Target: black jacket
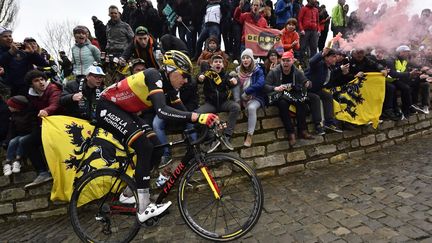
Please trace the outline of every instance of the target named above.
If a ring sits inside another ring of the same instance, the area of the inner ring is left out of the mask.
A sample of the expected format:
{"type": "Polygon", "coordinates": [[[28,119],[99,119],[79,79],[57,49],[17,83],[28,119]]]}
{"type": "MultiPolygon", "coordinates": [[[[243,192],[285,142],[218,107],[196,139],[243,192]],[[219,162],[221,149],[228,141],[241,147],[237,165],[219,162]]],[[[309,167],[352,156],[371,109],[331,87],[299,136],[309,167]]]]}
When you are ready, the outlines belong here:
{"type": "Polygon", "coordinates": [[[85,77],[80,79],[72,80],[67,83],[64,88],[60,100],[60,104],[64,107],[66,115],[80,118],[90,120],[93,118],[93,114],[95,110],[95,101],[97,100],[97,96],[103,89],[103,87],[95,88],[90,88],[86,85],[86,81],[85,77]],[[72,100],[72,96],[80,91],[80,88],[83,95],[82,101],[78,102],[72,100]]]}
{"type": "Polygon", "coordinates": [[[230,83],[229,79],[230,79],[229,75],[226,75],[223,70],[219,75],[221,80],[220,84],[215,83],[215,79],[207,77],[204,79],[203,92],[205,97],[205,101],[211,104],[217,108],[219,108],[221,104],[228,100],[230,100],[229,99],[231,95],[231,89],[235,86],[230,83]]]}

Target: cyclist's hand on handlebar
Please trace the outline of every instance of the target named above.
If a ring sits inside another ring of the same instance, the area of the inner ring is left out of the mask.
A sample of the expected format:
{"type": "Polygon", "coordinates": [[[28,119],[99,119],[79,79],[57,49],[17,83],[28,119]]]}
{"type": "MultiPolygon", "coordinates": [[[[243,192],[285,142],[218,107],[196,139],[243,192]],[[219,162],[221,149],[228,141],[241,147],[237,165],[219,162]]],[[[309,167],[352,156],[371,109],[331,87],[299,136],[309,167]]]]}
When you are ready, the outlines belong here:
{"type": "Polygon", "coordinates": [[[210,113],[204,113],[199,115],[198,120],[199,123],[202,124],[206,125],[210,127],[211,126],[216,122],[217,123],[219,122],[219,118],[216,114],[210,113]]]}

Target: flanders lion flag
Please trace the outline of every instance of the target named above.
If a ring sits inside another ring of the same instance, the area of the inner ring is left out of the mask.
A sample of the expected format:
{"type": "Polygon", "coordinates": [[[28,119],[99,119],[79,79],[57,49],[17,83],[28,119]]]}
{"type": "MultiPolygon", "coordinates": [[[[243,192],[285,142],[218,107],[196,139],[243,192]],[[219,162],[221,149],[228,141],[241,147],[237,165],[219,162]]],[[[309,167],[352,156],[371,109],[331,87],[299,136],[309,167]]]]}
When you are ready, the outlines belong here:
{"type": "MultiPolygon", "coordinates": [[[[97,134],[93,139],[89,140],[94,130],[94,126],[90,125],[88,121],[77,118],[65,116],[51,116],[43,118],[42,129],[43,146],[48,165],[53,177],[53,185],[51,193],[51,200],[69,201],[74,188],[73,185],[75,178],[79,177],[96,169],[103,168],[119,168],[119,161],[124,161],[126,154],[121,144],[109,133],[99,128],[97,134]],[[77,171],[78,167],[81,170],[77,171]]],[[[88,202],[101,197],[106,193],[99,190],[89,188],[85,195],[80,203],[84,204],[88,202]]],[[[131,176],[134,172],[129,168],[127,174],[131,176]]],[[[112,183],[108,181],[100,183],[112,183]]]]}
{"type": "Polygon", "coordinates": [[[357,78],[343,86],[332,89],[334,104],[334,111],[336,119],[359,125],[367,124],[371,121],[374,128],[377,128],[382,109],[382,107],[385,95],[385,77],[380,73],[366,73],[366,77],[361,79],[357,78]]]}

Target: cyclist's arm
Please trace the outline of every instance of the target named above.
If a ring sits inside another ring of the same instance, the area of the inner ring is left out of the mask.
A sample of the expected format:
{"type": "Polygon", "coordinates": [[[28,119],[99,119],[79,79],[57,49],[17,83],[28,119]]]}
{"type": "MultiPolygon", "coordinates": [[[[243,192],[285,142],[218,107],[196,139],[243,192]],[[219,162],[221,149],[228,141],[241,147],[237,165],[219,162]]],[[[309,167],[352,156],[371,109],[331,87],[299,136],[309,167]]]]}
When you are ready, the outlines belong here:
{"type": "Polygon", "coordinates": [[[198,116],[196,113],[194,115],[192,112],[182,111],[169,106],[166,104],[165,99],[163,92],[159,92],[151,95],[149,98],[151,101],[158,117],[162,119],[174,120],[181,121],[190,121],[194,122],[196,121],[198,116]]]}

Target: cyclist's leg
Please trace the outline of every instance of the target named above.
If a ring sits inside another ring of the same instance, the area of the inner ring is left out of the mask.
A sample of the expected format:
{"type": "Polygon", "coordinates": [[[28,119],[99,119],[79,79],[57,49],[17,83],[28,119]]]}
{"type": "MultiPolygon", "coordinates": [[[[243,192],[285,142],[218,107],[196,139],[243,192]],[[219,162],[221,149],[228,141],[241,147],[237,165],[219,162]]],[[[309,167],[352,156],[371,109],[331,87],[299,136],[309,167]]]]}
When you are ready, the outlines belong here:
{"type": "Polygon", "coordinates": [[[139,190],[140,206],[146,207],[150,203],[149,198],[149,184],[151,167],[150,160],[153,148],[153,146],[149,140],[144,136],[144,132],[142,130],[142,124],[138,123],[136,117],[129,113],[121,109],[111,102],[104,100],[100,100],[97,105],[97,116],[96,118],[100,126],[109,132],[112,133],[115,138],[121,141],[134,149],[137,156],[137,164],[135,172],[135,180],[137,184],[137,188],[143,190],[139,190]]]}

